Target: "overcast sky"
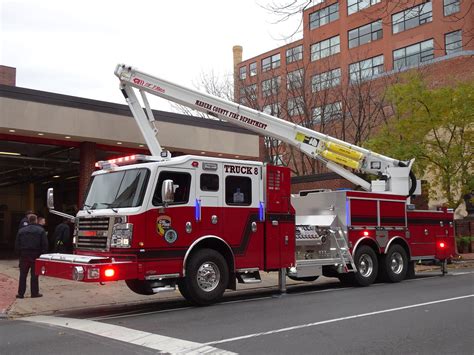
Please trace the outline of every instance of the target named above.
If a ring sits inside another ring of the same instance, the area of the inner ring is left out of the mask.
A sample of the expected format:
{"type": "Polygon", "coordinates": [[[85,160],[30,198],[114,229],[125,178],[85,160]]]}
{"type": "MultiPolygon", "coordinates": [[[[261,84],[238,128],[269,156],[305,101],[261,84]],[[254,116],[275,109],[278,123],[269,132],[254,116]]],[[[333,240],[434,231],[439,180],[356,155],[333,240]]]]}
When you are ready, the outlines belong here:
{"type": "MultiPolygon", "coordinates": [[[[259,5],[268,2],[263,0],[185,0],[177,1],[127,0],[0,0],[0,64],[17,68],[17,86],[113,102],[124,103],[113,71],[117,63],[126,63],[149,73],[189,87],[196,83],[201,73],[208,73],[212,70],[220,75],[229,75],[232,71],[232,46],[238,44],[244,48],[243,58],[246,59],[287,43],[282,38],[294,31],[298,19],[282,24],[272,24],[276,19],[259,5]]],[[[172,110],[168,104],[154,101],[154,108],[172,110]]]]}

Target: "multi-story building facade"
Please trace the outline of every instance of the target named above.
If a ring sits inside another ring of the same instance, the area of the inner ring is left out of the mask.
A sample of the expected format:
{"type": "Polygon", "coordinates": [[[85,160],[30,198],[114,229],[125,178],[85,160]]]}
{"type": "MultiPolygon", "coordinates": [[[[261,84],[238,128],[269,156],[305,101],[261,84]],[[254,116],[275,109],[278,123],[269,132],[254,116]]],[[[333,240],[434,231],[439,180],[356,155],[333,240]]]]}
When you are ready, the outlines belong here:
{"type": "MultiPolygon", "coordinates": [[[[303,11],[303,35],[301,39],[246,60],[242,61],[242,47],[234,46],[235,101],[277,116],[327,133],[358,145],[369,137],[376,127],[393,112],[384,99],[385,88],[400,78],[400,74],[415,68],[425,76],[431,85],[442,85],[449,81],[474,78],[474,18],[472,0],[395,1],[375,0],[325,0],[303,11]]],[[[265,138],[266,159],[274,163],[289,165],[295,175],[313,174],[322,171],[315,162],[288,147],[284,147],[277,141],[265,138]]]]}

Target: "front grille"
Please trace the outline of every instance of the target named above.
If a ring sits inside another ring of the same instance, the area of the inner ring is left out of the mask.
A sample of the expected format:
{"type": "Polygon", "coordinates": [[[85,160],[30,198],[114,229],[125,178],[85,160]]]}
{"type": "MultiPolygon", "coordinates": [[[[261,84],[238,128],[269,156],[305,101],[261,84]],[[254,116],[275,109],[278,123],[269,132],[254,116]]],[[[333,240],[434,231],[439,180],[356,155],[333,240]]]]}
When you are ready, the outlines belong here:
{"type": "Polygon", "coordinates": [[[107,250],[107,245],[109,226],[109,217],[98,217],[96,218],[80,218],[79,220],[77,242],[77,248],[84,250],[107,250]]]}

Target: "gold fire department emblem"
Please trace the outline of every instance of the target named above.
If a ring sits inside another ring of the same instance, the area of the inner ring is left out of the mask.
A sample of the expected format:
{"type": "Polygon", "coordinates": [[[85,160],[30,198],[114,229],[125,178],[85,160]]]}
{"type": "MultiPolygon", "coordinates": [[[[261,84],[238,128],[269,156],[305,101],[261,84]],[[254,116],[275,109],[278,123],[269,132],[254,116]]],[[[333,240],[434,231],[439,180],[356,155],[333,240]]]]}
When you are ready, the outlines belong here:
{"type": "Polygon", "coordinates": [[[159,236],[164,237],[165,233],[171,228],[171,217],[164,215],[163,216],[159,216],[156,221],[156,231],[159,236]]]}

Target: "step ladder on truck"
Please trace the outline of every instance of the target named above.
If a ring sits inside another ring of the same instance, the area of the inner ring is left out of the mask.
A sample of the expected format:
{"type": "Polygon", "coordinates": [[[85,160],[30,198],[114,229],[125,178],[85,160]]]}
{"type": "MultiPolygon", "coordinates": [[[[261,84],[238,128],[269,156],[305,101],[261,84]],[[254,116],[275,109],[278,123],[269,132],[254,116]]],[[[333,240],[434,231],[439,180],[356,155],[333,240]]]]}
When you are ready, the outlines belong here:
{"type": "MultiPolygon", "coordinates": [[[[217,301],[227,289],[236,289],[236,283],[256,283],[261,281],[260,272],[279,271],[279,290],[286,291],[286,277],[303,281],[314,281],[321,275],[338,278],[343,282],[367,287],[378,278],[391,282],[399,282],[413,274],[415,260],[445,260],[454,254],[453,215],[450,211],[422,211],[409,209],[409,197],[417,192],[417,181],[411,171],[412,161],[399,161],[235,103],[181,86],[145,73],[126,65],[118,65],[115,70],[123,94],[153,156],[135,155],[98,163],[99,170],[95,171],[83,207],[76,216],[68,216],[75,219],[74,255],[46,254],[37,259],[38,274],[86,282],[101,282],[123,280],[132,291],[143,295],[179,289],[183,296],[194,304],[205,305],[217,301]],[[159,143],[157,126],[146,95],[151,94],[209,114],[262,135],[280,140],[297,148],[309,156],[320,161],[330,170],[349,180],[364,191],[304,191],[292,196],[289,169],[259,162],[197,156],[172,157],[159,143]],[[352,171],[374,175],[378,178],[368,182],[352,171]]],[[[52,213],[64,214],[54,210],[53,191],[48,190],[48,205],[52,213]]]]}

